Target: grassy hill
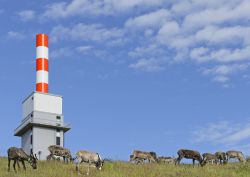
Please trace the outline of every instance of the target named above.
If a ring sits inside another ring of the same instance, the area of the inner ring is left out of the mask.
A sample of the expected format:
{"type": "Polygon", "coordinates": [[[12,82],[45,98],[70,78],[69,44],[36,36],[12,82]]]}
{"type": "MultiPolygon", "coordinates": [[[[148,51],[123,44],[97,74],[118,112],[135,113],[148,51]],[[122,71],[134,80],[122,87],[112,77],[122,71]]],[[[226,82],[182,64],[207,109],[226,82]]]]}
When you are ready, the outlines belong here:
{"type": "MultiPolygon", "coordinates": [[[[190,165],[180,165],[180,166],[161,164],[153,164],[135,165],[130,163],[122,162],[106,162],[102,171],[95,170],[94,168],[91,168],[89,177],[250,177],[250,163],[242,164],[237,163],[229,164],[222,166],[208,165],[204,167],[194,167],[194,168],[190,165]]],[[[77,173],[73,164],[65,164],[61,162],[56,162],[52,161],[48,162],[38,162],[38,169],[34,170],[26,163],[27,170],[26,172],[22,169],[15,173],[12,167],[10,172],[7,172],[7,158],[0,158],[0,177],[78,177],[77,173]]],[[[87,167],[81,165],[81,170],[82,176],[86,176],[87,167]]]]}

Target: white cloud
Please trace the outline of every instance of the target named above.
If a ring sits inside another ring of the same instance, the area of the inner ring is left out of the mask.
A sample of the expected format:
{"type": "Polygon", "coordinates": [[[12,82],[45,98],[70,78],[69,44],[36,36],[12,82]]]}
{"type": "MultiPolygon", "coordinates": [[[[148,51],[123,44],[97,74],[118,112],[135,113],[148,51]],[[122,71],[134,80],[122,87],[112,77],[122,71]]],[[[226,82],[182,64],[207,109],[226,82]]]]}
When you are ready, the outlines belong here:
{"type": "Polygon", "coordinates": [[[104,0],[105,4],[109,4],[117,11],[122,10],[122,11],[134,9],[136,7],[154,7],[159,6],[167,2],[164,0],[118,0],[120,1],[114,0],[104,0]]]}
{"type": "Polygon", "coordinates": [[[34,19],[35,15],[35,11],[31,10],[25,10],[18,13],[18,14],[20,17],[22,21],[28,21],[34,19]]]}
{"type": "Polygon", "coordinates": [[[250,60],[250,46],[247,46],[246,48],[230,50],[231,49],[222,49],[215,51],[211,53],[211,58],[221,62],[230,62],[235,61],[250,60]]]}
{"type": "MultiPolygon", "coordinates": [[[[232,22],[236,22],[240,19],[249,20],[250,18],[247,14],[250,8],[250,2],[246,0],[244,1],[240,1],[239,0],[237,4],[231,2],[224,4],[220,4],[224,2],[222,1],[217,1],[216,3],[217,7],[210,8],[206,8],[201,11],[200,11],[187,15],[184,20],[183,24],[185,28],[191,29],[200,28],[209,25],[215,25],[224,23],[229,21],[232,22]]],[[[207,4],[210,5],[213,3],[209,1],[207,4]]],[[[192,4],[195,5],[195,4],[196,3],[192,4]]]]}
{"type": "Polygon", "coordinates": [[[21,40],[25,38],[25,35],[20,32],[13,31],[9,31],[7,34],[7,37],[11,39],[21,40]]]}
{"type": "Polygon", "coordinates": [[[80,46],[76,48],[77,51],[81,53],[86,53],[92,49],[93,49],[93,46],[80,46]]]}
{"type": "Polygon", "coordinates": [[[72,40],[91,41],[96,41],[98,42],[112,39],[116,39],[122,37],[123,35],[123,31],[119,29],[115,28],[106,28],[102,25],[98,24],[85,25],[87,24],[85,24],[80,23],[70,28],[62,26],[57,26],[52,29],[50,36],[52,36],[52,41],[63,40],[72,40]]]}
{"type": "Polygon", "coordinates": [[[179,2],[178,2],[172,6],[171,10],[173,13],[181,15],[181,16],[186,14],[189,13],[192,8],[193,8],[191,2],[187,1],[181,1],[179,2]]]}
{"type": "Polygon", "coordinates": [[[216,122],[208,124],[201,128],[199,128],[192,132],[194,140],[198,143],[204,142],[209,143],[221,144],[228,145],[240,145],[242,141],[249,140],[250,140],[250,122],[246,121],[242,123],[237,123],[225,121],[220,121],[222,122],[216,122]]]}
{"type": "Polygon", "coordinates": [[[109,14],[111,13],[110,8],[109,6],[104,4],[103,1],[93,0],[94,1],[84,0],[72,0],[70,3],[62,2],[53,3],[47,6],[45,13],[42,15],[43,17],[52,18],[63,18],[71,16],[80,15],[94,15],[109,14]]]}
{"type": "Polygon", "coordinates": [[[226,43],[231,44],[237,44],[242,43],[246,45],[250,43],[249,36],[250,38],[250,27],[240,26],[226,27],[208,26],[203,29],[197,32],[195,36],[198,43],[199,42],[204,42],[202,41],[208,42],[212,44],[222,44],[226,43]]]}
{"type": "Polygon", "coordinates": [[[128,19],[125,23],[125,26],[128,28],[134,29],[139,28],[146,28],[151,27],[156,28],[154,27],[160,26],[167,20],[168,20],[170,15],[168,11],[165,9],[159,9],[159,10],[146,14],[133,18],[128,19]]]}
{"type": "Polygon", "coordinates": [[[208,55],[209,51],[209,50],[208,48],[200,47],[199,48],[195,48],[191,50],[190,55],[191,58],[194,59],[199,62],[204,62],[209,60],[210,59],[208,55]]]}
{"type": "Polygon", "coordinates": [[[231,65],[221,65],[214,67],[210,69],[206,69],[202,72],[205,74],[224,75],[227,75],[232,74],[238,71],[242,71],[246,70],[249,66],[249,64],[233,64],[231,65]]]}
{"type": "Polygon", "coordinates": [[[250,64],[249,63],[246,63],[242,64],[237,64],[223,65],[219,65],[212,68],[208,69],[207,68],[202,70],[202,73],[206,75],[209,75],[213,77],[213,81],[215,81],[223,84],[229,81],[230,80],[229,76],[236,73],[245,71],[245,70],[249,68],[250,64]]]}
{"type": "Polygon", "coordinates": [[[229,77],[222,75],[217,75],[219,76],[215,76],[213,79],[213,81],[221,83],[225,83],[229,81],[231,79],[229,77]]]}
{"type": "Polygon", "coordinates": [[[161,56],[166,54],[166,51],[161,48],[158,46],[154,44],[152,44],[152,45],[144,47],[138,47],[134,49],[135,50],[129,52],[128,54],[130,57],[139,58],[146,56],[149,57],[157,56],[161,56]]]}
{"type": "Polygon", "coordinates": [[[64,2],[59,2],[48,5],[45,12],[42,16],[44,17],[51,18],[63,18],[78,15],[84,16],[93,15],[113,15],[116,13],[127,12],[125,11],[131,10],[137,7],[143,8],[159,6],[165,1],[163,0],[118,0],[120,1],[114,0],[102,0],[104,1],[96,0],[72,0],[72,1],[68,3],[64,2]]]}
{"type": "Polygon", "coordinates": [[[180,28],[178,23],[174,21],[169,21],[171,22],[166,22],[160,29],[158,33],[157,40],[161,43],[165,44],[170,45],[170,42],[171,44],[173,38],[180,32],[180,28]]]}
{"type": "Polygon", "coordinates": [[[56,49],[50,52],[50,56],[49,56],[51,60],[58,59],[60,58],[63,59],[66,57],[72,56],[73,54],[73,50],[69,48],[65,48],[67,47],[63,48],[56,49]]]}
{"type": "Polygon", "coordinates": [[[190,58],[193,59],[198,62],[203,62],[214,61],[222,63],[226,63],[239,62],[246,61],[250,60],[250,46],[247,46],[247,47],[239,49],[231,49],[225,48],[217,49],[217,50],[201,47],[192,49],[190,53],[190,58]]]}
{"type": "MultiPolygon", "coordinates": [[[[130,68],[139,69],[146,71],[155,70],[163,70],[171,58],[173,62],[180,63],[184,61],[189,62],[196,62],[197,66],[203,65],[202,73],[211,76],[211,80],[221,83],[227,83],[233,80],[232,75],[240,73],[248,68],[248,64],[250,57],[250,27],[248,23],[250,19],[249,13],[250,3],[248,0],[208,0],[210,1],[196,0],[169,1],[161,0],[105,0],[101,1],[97,0],[72,0],[53,3],[48,5],[42,17],[55,18],[64,18],[76,16],[81,20],[87,17],[92,17],[98,23],[90,24],[79,23],[69,27],[62,25],[56,26],[51,30],[52,41],[69,40],[81,41],[94,43],[97,43],[110,48],[119,46],[122,51],[119,52],[128,54],[128,57],[132,57],[135,62],[129,65],[130,68]],[[100,23],[98,18],[122,19],[121,23],[112,23],[113,27],[106,25],[98,24],[100,23]],[[218,68],[222,68],[223,64],[226,64],[226,68],[230,67],[228,73],[218,73],[218,68]],[[161,58],[168,58],[168,62],[161,62],[161,58]],[[211,68],[207,67],[207,63],[211,68]],[[245,64],[246,68],[242,67],[245,64]],[[153,66],[152,68],[146,66],[153,66]]],[[[86,49],[82,49],[84,53],[86,49]]]]}
{"type": "Polygon", "coordinates": [[[139,60],[135,63],[129,65],[129,67],[137,70],[140,70],[148,72],[155,72],[160,71],[165,69],[162,65],[163,62],[164,64],[164,61],[159,59],[151,58],[149,59],[141,59],[139,60]]]}

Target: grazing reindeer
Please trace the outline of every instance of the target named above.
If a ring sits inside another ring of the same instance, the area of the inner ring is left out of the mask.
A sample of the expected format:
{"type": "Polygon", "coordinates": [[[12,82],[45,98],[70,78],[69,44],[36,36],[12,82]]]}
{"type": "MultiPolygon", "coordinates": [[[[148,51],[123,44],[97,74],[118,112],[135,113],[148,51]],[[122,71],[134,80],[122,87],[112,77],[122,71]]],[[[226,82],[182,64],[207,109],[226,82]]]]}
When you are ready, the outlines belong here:
{"type": "Polygon", "coordinates": [[[134,160],[134,157],[133,159],[134,155],[130,155],[130,160],[129,161],[131,162],[135,162],[135,164],[143,164],[144,161],[148,159],[136,157],[134,160]]]}
{"type": "Polygon", "coordinates": [[[66,148],[61,147],[61,146],[56,145],[52,145],[48,147],[48,149],[50,153],[51,154],[47,156],[47,160],[50,160],[51,158],[55,159],[55,156],[59,157],[63,157],[64,162],[67,161],[67,162],[72,161],[73,161],[73,158],[72,158],[70,150],[66,148]]]}
{"type": "Polygon", "coordinates": [[[208,153],[205,153],[201,156],[203,156],[203,163],[202,161],[203,165],[204,165],[210,162],[212,164],[217,164],[218,160],[217,162],[217,158],[215,154],[208,153]]]}
{"type": "Polygon", "coordinates": [[[15,167],[16,163],[18,164],[18,168],[20,168],[18,161],[21,161],[24,169],[25,171],[26,169],[24,161],[28,161],[28,163],[33,167],[31,168],[36,169],[37,167],[37,158],[35,154],[35,157],[32,153],[30,156],[25,153],[23,149],[14,147],[10,147],[7,152],[8,154],[8,171],[10,171],[10,164],[11,160],[14,160],[13,167],[16,173],[16,169],[15,167]]]}
{"type": "Polygon", "coordinates": [[[237,151],[231,150],[232,151],[227,151],[226,153],[227,157],[227,161],[229,161],[230,158],[236,158],[240,161],[238,162],[241,162],[245,163],[246,162],[246,158],[245,160],[243,153],[241,151],[237,151]]]}
{"type": "Polygon", "coordinates": [[[178,157],[175,164],[180,164],[180,162],[182,159],[183,158],[192,159],[193,161],[193,167],[195,164],[195,160],[197,160],[202,167],[203,165],[202,161],[203,163],[203,161],[201,156],[199,152],[198,151],[183,149],[181,149],[177,152],[178,156],[178,157]]]}
{"type": "Polygon", "coordinates": [[[104,163],[104,161],[103,161],[98,153],[86,151],[78,151],[76,154],[76,160],[75,158],[76,166],[76,171],[78,171],[78,175],[80,175],[79,166],[82,163],[86,163],[88,164],[88,168],[87,175],[89,175],[89,170],[90,166],[94,166],[93,165],[98,169],[101,170],[102,167],[104,163]]]}
{"type": "Polygon", "coordinates": [[[162,157],[158,157],[158,161],[161,163],[170,164],[175,164],[176,159],[172,157],[166,157],[160,156],[162,157]]]}
{"type": "Polygon", "coordinates": [[[130,157],[130,161],[141,162],[146,161],[144,160],[148,160],[149,163],[154,162],[158,162],[158,160],[157,156],[155,152],[143,152],[138,150],[134,150],[132,155],[130,157]]]}
{"type": "Polygon", "coordinates": [[[215,153],[215,155],[217,158],[220,164],[226,164],[227,163],[227,159],[226,154],[227,153],[219,151],[215,153]]]}

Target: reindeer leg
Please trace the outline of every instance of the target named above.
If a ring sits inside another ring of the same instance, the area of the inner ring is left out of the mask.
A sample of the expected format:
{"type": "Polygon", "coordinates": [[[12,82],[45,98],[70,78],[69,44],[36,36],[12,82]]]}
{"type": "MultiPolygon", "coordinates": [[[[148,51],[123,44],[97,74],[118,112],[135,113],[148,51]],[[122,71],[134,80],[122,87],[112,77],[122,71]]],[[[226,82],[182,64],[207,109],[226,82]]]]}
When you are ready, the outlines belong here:
{"type": "Polygon", "coordinates": [[[90,163],[88,163],[88,168],[87,175],[89,175],[90,163]]]}
{"type": "Polygon", "coordinates": [[[22,161],[21,161],[24,169],[26,172],[26,167],[23,159],[22,161]]]}
{"type": "Polygon", "coordinates": [[[182,159],[183,158],[179,156],[177,159],[175,164],[180,164],[180,162],[182,159]]]}
{"type": "Polygon", "coordinates": [[[80,171],[79,167],[81,162],[80,163],[79,159],[77,159],[76,170],[78,173],[78,175],[80,175],[80,171]]]}
{"type": "Polygon", "coordinates": [[[19,160],[17,160],[17,164],[19,171],[20,169],[19,160]]]}
{"type": "Polygon", "coordinates": [[[15,158],[13,165],[14,171],[17,172],[15,167],[16,163],[16,159],[15,158]]]}
{"type": "Polygon", "coordinates": [[[8,159],[8,173],[10,170],[10,163],[11,159],[9,157],[8,159]]]}

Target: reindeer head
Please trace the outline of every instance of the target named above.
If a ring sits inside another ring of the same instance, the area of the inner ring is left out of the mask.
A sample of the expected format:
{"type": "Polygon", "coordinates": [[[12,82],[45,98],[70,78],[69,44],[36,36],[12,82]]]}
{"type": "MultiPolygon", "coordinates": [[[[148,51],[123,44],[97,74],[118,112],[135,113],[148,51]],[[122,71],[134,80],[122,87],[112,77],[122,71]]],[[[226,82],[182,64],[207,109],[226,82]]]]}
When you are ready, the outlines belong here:
{"type": "Polygon", "coordinates": [[[101,170],[103,165],[104,165],[104,160],[101,160],[101,159],[97,162],[96,167],[97,168],[100,170],[101,170]]]}
{"type": "Polygon", "coordinates": [[[35,157],[33,154],[31,154],[28,159],[29,164],[31,165],[33,169],[37,169],[37,160],[38,160],[36,155],[35,153],[35,157]]]}

